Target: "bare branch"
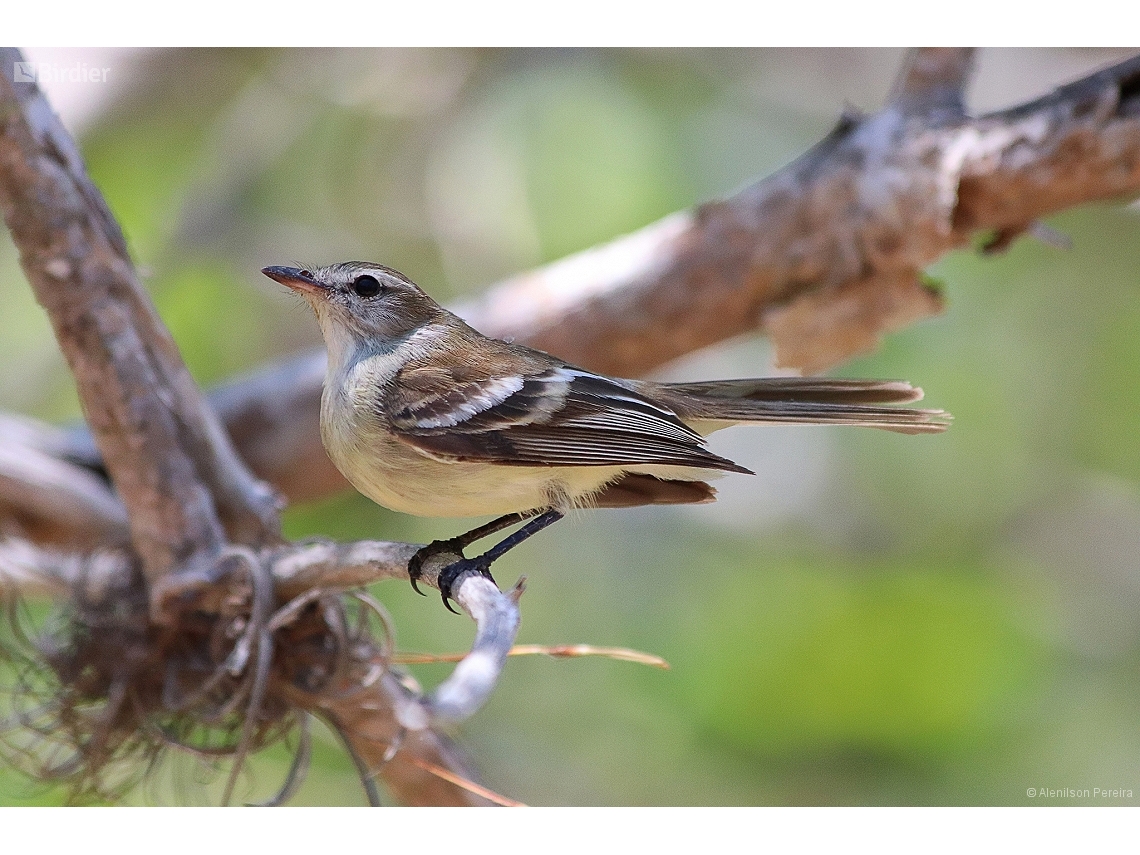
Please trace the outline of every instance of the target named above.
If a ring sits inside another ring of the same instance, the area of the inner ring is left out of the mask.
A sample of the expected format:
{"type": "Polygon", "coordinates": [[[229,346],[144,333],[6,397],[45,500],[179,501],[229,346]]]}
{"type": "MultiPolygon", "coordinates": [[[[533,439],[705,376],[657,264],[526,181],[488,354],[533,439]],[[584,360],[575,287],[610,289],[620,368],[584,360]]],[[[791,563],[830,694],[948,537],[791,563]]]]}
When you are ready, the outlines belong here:
{"type": "MultiPolygon", "coordinates": [[[[502,593],[487,578],[471,573],[457,577],[452,586],[459,604],[477,624],[477,634],[468,662],[461,662],[452,677],[419,710],[407,712],[404,725],[411,729],[424,728],[438,719],[457,721],[470,717],[486,699],[513,644],[519,623],[518,600],[523,590],[522,581],[508,593],[502,593]]],[[[306,597],[307,593],[342,591],[392,579],[409,580],[408,561],[422,546],[418,544],[370,541],[343,544],[326,542],[291,545],[273,549],[265,555],[278,601],[306,597]]],[[[154,585],[155,613],[160,614],[170,611],[168,604],[201,594],[216,585],[215,575],[210,568],[192,569],[154,585]]],[[[457,553],[440,552],[424,562],[419,582],[437,588],[439,571],[463,556],[457,553]]]]}
{"type": "Polygon", "coordinates": [[[119,589],[129,582],[131,562],[122,551],[104,550],[88,555],[41,548],[21,539],[0,540],[0,601],[15,596],[65,599],[77,593],[90,602],[100,602],[105,599],[106,592],[119,589]]]}
{"type": "MultiPolygon", "coordinates": [[[[348,696],[339,698],[332,694],[323,699],[315,714],[333,723],[368,771],[380,777],[400,804],[445,806],[486,805],[488,801],[434,774],[414,761],[419,758],[449,770],[466,780],[479,781],[479,773],[455,743],[445,735],[432,729],[406,731],[397,724],[393,698],[410,691],[389,672],[371,682],[357,683],[348,696]]],[[[366,679],[364,674],[352,674],[348,681],[366,679]]]]}
{"type": "MultiPolygon", "coordinates": [[[[38,300],[45,308],[73,373],[88,422],[129,515],[132,539],[150,577],[165,575],[194,552],[216,550],[226,537],[218,514],[236,541],[256,544],[277,538],[276,502],[269,488],[255,480],[234,452],[220,426],[197,389],[133,271],[121,231],[86,173],[75,145],[34,84],[16,82],[0,74],[0,206],[38,300]]],[[[6,69],[22,59],[18,50],[2,49],[0,63],[6,69]]]]}
{"type": "Polygon", "coordinates": [[[1063,87],[1034,102],[976,119],[961,131],[956,142],[962,155],[956,206],[952,218],[952,241],[961,246],[977,231],[1016,229],[1054,212],[1094,200],[1115,199],[1140,190],[1140,56],[1063,87]]]}
{"type": "MultiPolygon", "coordinates": [[[[279,598],[287,600],[314,589],[331,590],[344,590],[390,579],[409,579],[407,568],[409,559],[420,549],[420,544],[370,541],[360,541],[346,544],[330,542],[295,544],[278,550],[273,557],[273,571],[279,598]]],[[[438,571],[434,570],[424,581],[434,586],[438,571]]]]}
{"type": "Polygon", "coordinates": [[[82,562],[77,556],[54,556],[24,540],[8,540],[0,543],[0,600],[6,601],[16,596],[63,599],[69,596],[74,578],[78,576],[82,562]]]}
{"type": "MultiPolygon", "coordinates": [[[[473,573],[460,576],[453,584],[458,604],[476,622],[477,630],[471,651],[460,661],[450,677],[425,698],[400,704],[396,710],[400,723],[410,730],[419,730],[439,723],[457,723],[469,718],[486,702],[494,688],[516,637],[520,620],[518,602],[523,590],[523,579],[506,595],[485,577],[473,573]]],[[[333,590],[360,586],[387,579],[409,579],[407,564],[420,545],[369,541],[361,541],[350,544],[313,544],[279,550],[273,558],[272,571],[279,593],[297,596],[308,590],[333,590]]],[[[425,561],[419,581],[438,589],[439,570],[462,557],[457,554],[439,553],[425,561]]]]}
{"type": "Polygon", "coordinates": [[[66,434],[54,428],[26,419],[0,415],[0,525],[6,525],[9,530],[1,533],[11,536],[26,536],[38,542],[89,548],[99,545],[121,546],[127,543],[129,534],[125,509],[106,481],[87,468],[66,460],[66,434]]]}
{"type": "Polygon", "coordinates": [[[319,434],[319,414],[321,391],[326,365],[326,355],[323,348],[284,361],[214,389],[208,395],[210,403],[229,432],[238,451],[258,476],[271,483],[291,501],[326,495],[344,490],[347,482],[327,457],[319,434]]]}
{"type": "Polygon", "coordinates": [[[461,580],[456,596],[460,605],[476,622],[478,628],[471,652],[459,662],[450,677],[427,697],[425,705],[430,714],[430,720],[457,723],[470,718],[488,699],[496,686],[503,667],[516,638],[520,619],[517,601],[523,590],[522,579],[514,590],[505,595],[488,579],[475,575],[461,580]]]}
{"type": "Polygon", "coordinates": [[[990,116],[931,127],[922,115],[907,115],[895,105],[867,118],[843,121],[831,135],[791,165],[726,200],[703,205],[692,213],[676,214],[637,233],[506,282],[467,311],[475,326],[490,334],[514,338],[595,369],[618,374],[642,373],[687,352],[767,324],[770,310],[822,293],[846,298],[857,288],[862,305],[875,303],[880,285],[893,292],[892,307],[904,297],[899,283],[910,279],[908,311],[894,311],[879,324],[874,311],[854,313],[849,329],[816,340],[815,346],[831,351],[826,360],[777,351],[781,365],[816,369],[863,350],[904,316],[913,321],[941,305],[920,285],[920,270],[948,251],[967,244],[973,233],[1027,222],[1067,207],[1140,189],[1140,96],[1135,83],[1140,63],[1138,57],[1073,84],[1040,101],[990,116]],[[855,352],[837,344],[841,337],[859,345],[855,352]]]}

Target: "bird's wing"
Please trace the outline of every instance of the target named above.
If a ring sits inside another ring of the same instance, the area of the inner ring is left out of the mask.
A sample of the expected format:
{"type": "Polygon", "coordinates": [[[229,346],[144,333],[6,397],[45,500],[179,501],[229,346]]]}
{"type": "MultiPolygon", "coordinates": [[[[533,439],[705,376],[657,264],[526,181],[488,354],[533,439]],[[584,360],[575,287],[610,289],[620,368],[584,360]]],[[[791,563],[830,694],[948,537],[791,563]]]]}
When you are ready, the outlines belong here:
{"type": "Polygon", "coordinates": [[[671,409],[616,381],[563,365],[536,366],[527,373],[492,372],[422,365],[403,369],[392,386],[386,404],[392,430],[400,439],[433,458],[455,461],[478,461],[512,465],[577,466],[663,464],[741,472],[750,471],[703,448],[703,438],[685,424],[671,409]]]}

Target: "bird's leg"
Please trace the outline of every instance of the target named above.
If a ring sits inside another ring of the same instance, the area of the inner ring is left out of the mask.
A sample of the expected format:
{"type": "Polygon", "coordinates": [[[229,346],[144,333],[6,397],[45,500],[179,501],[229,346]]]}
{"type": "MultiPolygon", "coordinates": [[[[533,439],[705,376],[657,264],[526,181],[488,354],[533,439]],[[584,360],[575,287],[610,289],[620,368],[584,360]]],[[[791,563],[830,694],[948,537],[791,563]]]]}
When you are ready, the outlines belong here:
{"type": "MultiPolygon", "coordinates": [[[[492,563],[507,552],[541,530],[563,518],[564,512],[549,508],[535,516],[518,530],[501,541],[481,555],[471,558],[464,558],[442,568],[439,572],[437,583],[445,606],[454,612],[448,601],[452,598],[452,584],[464,573],[475,571],[494,582],[489,570],[492,563]]],[[[459,537],[455,541],[467,541],[466,545],[480,538],[526,518],[527,514],[512,514],[501,518],[459,537]],[[471,536],[478,532],[483,532],[477,536],[471,536]]]]}
{"type": "Polygon", "coordinates": [[[541,530],[563,518],[564,513],[550,508],[536,516],[515,532],[496,544],[481,555],[471,558],[465,558],[441,569],[438,578],[438,585],[445,607],[454,612],[448,601],[452,596],[452,584],[463,574],[469,571],[474,571],[494,582],[489,569],[492,563],[507,552],[541,530]]]}
{"type": "Polygon", "coordinates": [[[540,513],[540,508],[533,511],[507,514],[465,533],[449,539],[434,541],[420,549],[409,561],[408,568],[411,585],[416,592],[426,596],[418,587],[417,581],[422,575],[423,563],[428,559],[441,553],[457,553],[462,556],[465,548],[483,538],[540,513]]]}

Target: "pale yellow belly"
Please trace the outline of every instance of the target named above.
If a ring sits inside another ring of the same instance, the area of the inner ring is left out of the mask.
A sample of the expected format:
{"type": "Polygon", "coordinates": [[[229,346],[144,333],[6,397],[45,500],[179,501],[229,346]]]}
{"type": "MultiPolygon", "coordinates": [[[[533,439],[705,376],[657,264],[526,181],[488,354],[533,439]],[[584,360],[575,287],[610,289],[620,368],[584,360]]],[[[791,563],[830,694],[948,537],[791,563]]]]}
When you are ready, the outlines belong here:
{"type": "Polygon", "coordinates": [[[566,508],[587,503],[589,496],[614,479],[624,470],[620,467],[557,467],[505,466],[485,463],[446,462],[430,458],[397,439],[379,432],[357,430],[326,432],[325,445],[333,462],[357,490],[377,503],[394,510],[419,516],[450,517],[497,515],[552,506],[566,508]]]}
{"type": "Polygon", "coordinates": [[[420,516],[455,517],[497,515],[546,507],[568,508],[588,504],[589,496],[620,475],[623,469],[616,467],[547,467],[501,466],[477,463],[445,463],[429,459],[412,452],[415,458],[397,454],[384,460],[372,457],[367,465],[344,465],[342,471],[359,491],[381,505],[399,511],[420,516]]]}

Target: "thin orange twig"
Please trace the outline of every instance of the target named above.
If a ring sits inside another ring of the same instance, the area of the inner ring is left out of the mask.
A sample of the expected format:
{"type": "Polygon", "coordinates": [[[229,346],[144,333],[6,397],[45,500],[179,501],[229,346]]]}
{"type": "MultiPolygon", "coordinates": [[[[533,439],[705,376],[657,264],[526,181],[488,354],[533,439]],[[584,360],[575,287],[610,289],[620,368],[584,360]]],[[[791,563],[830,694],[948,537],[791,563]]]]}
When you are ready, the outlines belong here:
{"type": "MultiPolygon", "coordinates": [[[[600,647],[583,644],[571,644],[569,645],[515,645],[509,652],[509,656],[545,655],[557,658],[573,658],[591,656],[600,656],[623,661],[627,661],[667,670],[671,667],[665,659],[654,655],[626,648],[610,647],[600,647]]],[[[405,652],[396,654],[391,658],[395,664],[414,664],[453,663],[462,660],[467,653],[428,654],[424,653],[405,652]]]]}
{"type": "Polygon", "coordinates": [[[506,797],[460,776],[444,768],[411,754],[405,755],[413,764],[438,777],[497,804],[506,807],[527,807],[524,803],[506,797]]]}

